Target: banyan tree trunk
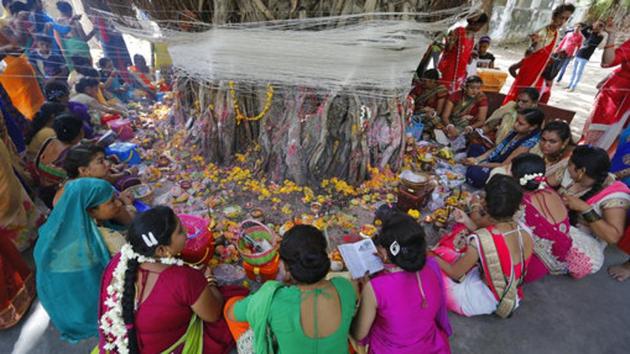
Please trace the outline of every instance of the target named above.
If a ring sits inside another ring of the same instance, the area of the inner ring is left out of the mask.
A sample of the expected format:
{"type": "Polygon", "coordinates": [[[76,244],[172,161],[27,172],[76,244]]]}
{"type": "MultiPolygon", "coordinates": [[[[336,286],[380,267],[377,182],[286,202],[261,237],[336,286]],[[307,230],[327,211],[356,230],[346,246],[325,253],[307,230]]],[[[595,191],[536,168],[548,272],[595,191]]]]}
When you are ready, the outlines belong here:
{"type": "MultiPolygon", "coordinates": [[[[300,184],[312,184],[333,176],[357,184],[366,179],[369,166],[383,168],[388,165],[394,169],[400,168],[404,147],[404,127],[405,103],[399,98],[382,98],[389,95],[360,95],[340,90],[323,94],[307,87],[289,86],[275,86],[270,108],[262,119],[255,121],[243,121],[237,125],[234,99],[227,82],[213,83],[212,89],[187,78],[178,83],[180,114],[197,114],[193,135],[208,160],[218,163],[230,163],[237,153],[252,152],[257,173],[278,181],[288,178],[300,184]],[[366,109],[370,112],[370,119],[366,121],[366,109]]],[[[192,20],[219,25],[223,24],[345,15],[369,12],[423,12],[454,7],[466,2],[458,0],[258,0],[83,0],[94,7],[129,17],[131,5],[143,10],[162,26],[187,31],[202,30],[201,26],[182,24],[183,20],[192,20]]],[[[267,86],[236,83],[236,99],[243,115],[255,116],[262,111],[268,99],[267,86]]]]}

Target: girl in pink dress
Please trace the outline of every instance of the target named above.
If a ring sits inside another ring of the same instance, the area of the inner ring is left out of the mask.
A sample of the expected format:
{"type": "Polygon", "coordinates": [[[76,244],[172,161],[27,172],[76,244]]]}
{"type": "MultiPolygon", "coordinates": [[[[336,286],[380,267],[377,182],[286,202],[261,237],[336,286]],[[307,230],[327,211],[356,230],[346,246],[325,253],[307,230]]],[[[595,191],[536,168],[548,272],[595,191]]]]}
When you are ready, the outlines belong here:
{"type": "Polygon", "coordinates": [[[353,322],[352,333],[355,338],[369,345],[369,353],[379,354],[450,353],[449,337],[452,333],[447,313],[444,289],[438,265],[433,259],[426,257],[426,244],[423,230],[412,218],[405,214],[396,214],[385,222],[381,232],[375,241],[380,255],[385,261],[387,269],[368,281],[363,288],[359,310],[353,322]]]}

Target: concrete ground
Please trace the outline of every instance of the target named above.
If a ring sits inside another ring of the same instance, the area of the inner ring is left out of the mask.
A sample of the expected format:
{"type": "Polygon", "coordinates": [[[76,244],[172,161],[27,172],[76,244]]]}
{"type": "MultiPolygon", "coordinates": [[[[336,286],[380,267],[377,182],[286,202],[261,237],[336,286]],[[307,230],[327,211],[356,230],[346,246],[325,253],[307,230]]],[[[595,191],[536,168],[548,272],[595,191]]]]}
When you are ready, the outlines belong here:
{"type": "MultiPolygon", "coordinates": [[[[502,353],[517,354],[521,353],[560,354],[621,354],[630,353],[630,282],[619,283],[611,279],[606,272],[607,266],[624,261],[628,257],[615,249],[608,249],[606,255],[606,263],[601,271],[577,282],[569,277],[550,277],[524,287],[525,299],[512,318],[504,320],[491,316],[466,318],[455,315],[450,316],[454,331],[451,341],[453,353],[502,353]]],[[[27,354],[58,354],[89,353],[96,343],[95,339],[72,344],[61,341],[57,331],[50,323],[46,313],[39,303],[35,302],[25,319],[16,327],[0,332],[0,353],[27,354]]],[[[601,51],[597,51],[586,69],[582,82],[575,92],[570,93],[562,89],[568,83],[572,70],[571,64],[561,85],[554,88],[550,103],[567,109],[576,110],[577,114],[572,124],[573,131],[578,136],[591,109],[596,91],[595,85],[611,71],[599,68],[601,51]]],[[[504,69],[520,58],[523,48],[508,48],[498,47],[491,50],[497,57],[497,66],[504,69]]],[[[511,77],[502,91],[507,92],[512,81],[511,77]]]]}

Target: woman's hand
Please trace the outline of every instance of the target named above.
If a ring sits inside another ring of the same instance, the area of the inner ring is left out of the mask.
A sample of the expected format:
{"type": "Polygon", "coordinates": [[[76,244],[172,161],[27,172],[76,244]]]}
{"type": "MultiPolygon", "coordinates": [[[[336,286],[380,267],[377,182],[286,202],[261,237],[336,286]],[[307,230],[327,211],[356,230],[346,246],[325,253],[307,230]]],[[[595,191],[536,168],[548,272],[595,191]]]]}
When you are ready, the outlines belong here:
{"type": "Polygon", "coordinates": [[[564,203],[568,209],[581,213],[588,211],[591,207],[589,204],[577,197],[565,194],[562,197],[564,203]]]}
{"type": "Polygon", "coordinates": [[[424,107],[420,110],[423,111],[425,114],[430,115],[432,114],[436,111],[431,107],[430,107],[426,106],[428,107],[424,107]]]}
{"type": "Polygon", "coordinates": [[[519,63],[518,63],[511,66],[510,66],[508,70],[511,76],[515,78],[518,76],[519,63]]]}
{"type": "Polygon", "coordinates": [[[457,138],[458,134],[457,129],[452,125],[450,125],[446,127],[445,132],[446,134],[451,140],[457,138]]]}
{"type": "Polygon", "coordinates": [[[133,195],[130,190],[126,190],[122,192],[121,192],[119,196],[119,199],[126,205],[130,205],[132,204],[134,200],[133,195]]]}
{"type": "MultiPolygon", "coordinates": [[[[476,225],[471,219],[465,212],[461,210],[456,208],[453,212],[454,219],[456,222],[466,226],[467,229],[472,231],[477,229],[476,225]]],[[[458,242],[461,242],[462,240],[458,240],[458,242]]],[[[465,239],[464,241],[465,244],[465,239]]]]}
{"type": "Polygon", "coordinates": [[[476,158],[469,157],[462,160],[462,164],[466,166],[470,166],[477,165],[478,162],[476,158]]]}

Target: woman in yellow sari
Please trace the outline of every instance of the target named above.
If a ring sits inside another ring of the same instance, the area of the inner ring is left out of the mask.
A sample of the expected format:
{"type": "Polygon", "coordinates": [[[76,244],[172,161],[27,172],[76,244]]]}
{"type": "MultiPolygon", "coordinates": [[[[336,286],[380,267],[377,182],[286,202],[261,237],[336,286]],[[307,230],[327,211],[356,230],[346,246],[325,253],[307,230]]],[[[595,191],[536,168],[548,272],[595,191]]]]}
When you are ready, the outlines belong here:
{"type": "Polygon", "coordinates": [[[32,205],[19,181],[13,172],[10,152],[4,142],[0,140],[0,330],[12,327],[20,320],[27,311],[35,296],[35,286],[33,273],[21,256],[14,242],[19,240],[13,237],[31,234],[35,236],[36,230],[33,221],[32,205]]]}
{"type": "MultiPolygon", "coordinates": [[[[14,326],[24,316],[35,296],[35,279],[31,270],[23,259],[20,251],[31,245],[37,233],[35,224],[38,216],[24,188],[14,172],[15,148],[9,139],[6,145],[4,139],[0,139],[0,330],[14,326]]],[[[4,126],[0,118],[0,133],[4,126]]]]}
{"type": "Polygon", "coordinates": [[[6,144],[4,140],[0,139],[0,238],[12,240],[16,247],[21,251],[26,249],[31,246],[36,236],[36,225],[40,218],[39,214],[16,174],[14,165],[16,158],[12,153],[16,150],[6,144]]]}

